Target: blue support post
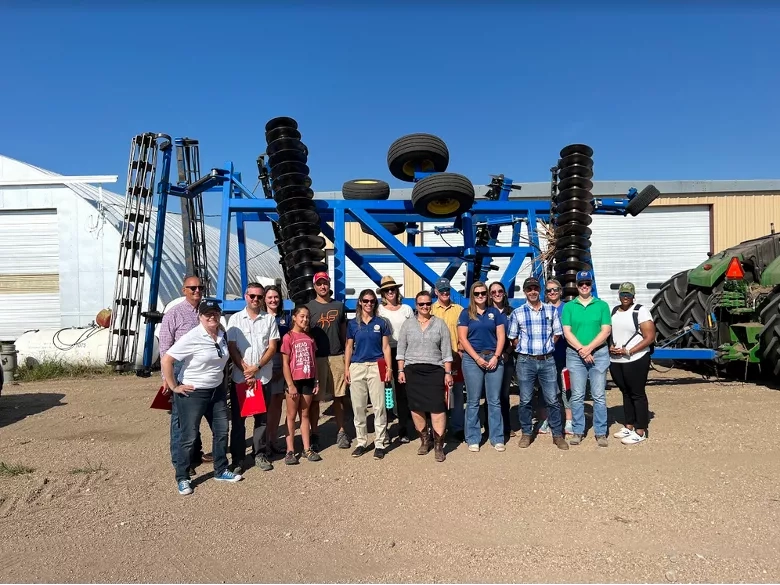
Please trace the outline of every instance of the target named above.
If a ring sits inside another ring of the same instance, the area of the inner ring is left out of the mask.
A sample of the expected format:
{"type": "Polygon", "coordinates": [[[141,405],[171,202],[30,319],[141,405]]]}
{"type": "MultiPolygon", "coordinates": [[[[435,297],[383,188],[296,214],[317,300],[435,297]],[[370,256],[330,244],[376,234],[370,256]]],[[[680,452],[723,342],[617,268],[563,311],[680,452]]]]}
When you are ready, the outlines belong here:
{"type": "MultiPolygon", "coordinates": [[[[245,220],[245,214],[241,212],[236,213],[237,240],[239,263],[239,270],[241,285],[241,293],[243,294],[249,282],[248,269],[246,238],[246,232],[244,224],[245,220]]],[[[237,172],[234,176],[231,172],[231,191],[236,184],[240,184],[241,178],[241,174],[237,172]],[[235,176],[235,184],[233,181],[235,176]]],[[[236,189],[236,197],[241,198],[245,195],[240,189],[236,189]]]]}
{"type": "MultiPolygon", "coordinates": [[[[223,183],[222,188],[223,194],[221,218],[220,219],[220,242],[217,287],[215,298],[222,301],[224,310],[228,275],[229,253],[231,222],[232,181],[228,180],[223,183]]],[[[233,165],[230,161],[226,166],[231,177],[233,173],[233,165]]]]}
{"type": "Polygon", "coordinates": [[[346,250],[347,246],[346,241],[345,209],[338,209],[334,211],[334,224],[332,241],[334,245],[334,297],[343,303],[346,299],[346,250]]]}
{"type": "MultiPolygon", "coordinates": [[[[162,150],[163,155],[159,181],[157,187],[157,214],[154,244],[151,267],[149,297],[147,312],[152,314],[157,312],[157,304],[159,292],[160,277],[168,196],[170,186],[170,173],[173,148],[173,144],[169,142],[162,150]]],[[[144,370],[149,371],[152,365],[154,344],[154,332],[157,319],[147,318],[146,323],[144,347],[142,362],[144,370]]]]}

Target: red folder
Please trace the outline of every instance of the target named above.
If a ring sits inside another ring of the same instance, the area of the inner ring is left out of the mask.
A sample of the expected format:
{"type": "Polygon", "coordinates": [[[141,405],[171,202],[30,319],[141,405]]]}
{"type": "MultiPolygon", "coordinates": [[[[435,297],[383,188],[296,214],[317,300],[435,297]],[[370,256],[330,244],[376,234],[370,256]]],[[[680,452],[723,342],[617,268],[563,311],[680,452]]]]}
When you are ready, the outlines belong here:
{"type": "Polygon", "coordinates": [[[570,372],[569,372],[568,368],[564,367],[561,372],[561,383],[562,391],[567,391],[571,390],[570,372]]]}
{"type": "Polygon", "coordinates": [[[162,393],[165,389],[165,386],[161,386],[156,394],[150,407],[150,408],[155,409],[159,409],[169,411],[172,407],[173,397],[172,392],[166,395],[162,393]]]}
{"type": "Polygon", "coordinates": [[[244,382],[236,385],[236,394],[239,405],[241,418],[265,413],[267,409],[264,398],[263,387],[259,381],[253,380],[248,384],[244,382]]]}

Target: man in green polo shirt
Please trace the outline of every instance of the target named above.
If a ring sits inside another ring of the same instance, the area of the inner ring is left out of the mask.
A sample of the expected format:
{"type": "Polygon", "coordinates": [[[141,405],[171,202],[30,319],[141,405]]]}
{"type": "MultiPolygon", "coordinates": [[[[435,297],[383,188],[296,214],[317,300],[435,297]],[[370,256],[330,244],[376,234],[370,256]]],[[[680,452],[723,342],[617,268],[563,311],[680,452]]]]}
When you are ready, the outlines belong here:
{"type": "Polygon", "coordinates": [[[607,437],[607,410],[605,393],[607,372],[610,362],[607,340],[611,332],[611,313],[609,305],[604,301],[592,296],[593,274],[589,271],[579,271],[577,277],[578,297],[564,305],[561,319],[564,335],[568,344],[566,352],[566,365],[570,375],[571,387],[571,402],[573,435],[570,445],[579,445],[584,435],[584,401],[588,379],[593,402],[593,423],[597,444],[602,447],[608,446],[607,437]]]}

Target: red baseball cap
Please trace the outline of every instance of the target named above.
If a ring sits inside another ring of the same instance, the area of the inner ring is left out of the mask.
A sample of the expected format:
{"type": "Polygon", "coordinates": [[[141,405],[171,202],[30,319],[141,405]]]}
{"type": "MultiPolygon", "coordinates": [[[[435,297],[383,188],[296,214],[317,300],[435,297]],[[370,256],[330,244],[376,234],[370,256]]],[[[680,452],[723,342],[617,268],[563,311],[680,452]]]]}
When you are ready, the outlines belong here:
{"type": "Polygon", "coordinates": [[[319,280],[323,280],[323,279],[329,282],[331,280],[327,272],[319,272],[315,274],[313,278],[313,282],[315,283],[319,280]]]}

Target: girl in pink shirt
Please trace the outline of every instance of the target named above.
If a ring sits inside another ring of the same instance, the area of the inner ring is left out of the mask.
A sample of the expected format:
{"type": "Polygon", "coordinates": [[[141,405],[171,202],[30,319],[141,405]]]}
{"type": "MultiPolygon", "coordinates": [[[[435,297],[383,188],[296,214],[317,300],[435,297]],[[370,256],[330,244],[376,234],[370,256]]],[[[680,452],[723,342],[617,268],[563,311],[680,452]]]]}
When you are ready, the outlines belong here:
{"type": "Polygon", "coordinates": [[[295,420],[296,414],[300,416],[300,429],[304,449],[303,456],[310,461],[321,461],[320,455],[311,449],[310,441],[311,427],[309,416],[309,409],[314,395],[319,392],[316,368],[316,345],[309,332],[310,311],[306,306],[298,305],[292,312],[293,327],[282,339],[280,352],[282,353],[284,377],[287,385],[287,413],[286,417],[288,434],[286,438],[287,450],[284,462],[289,465],[298,464],[294,451],[295,420]]]}

